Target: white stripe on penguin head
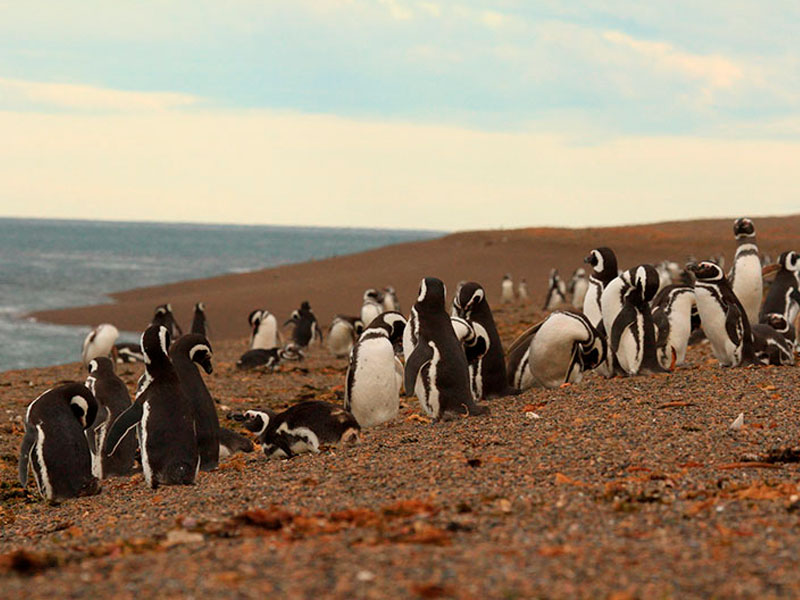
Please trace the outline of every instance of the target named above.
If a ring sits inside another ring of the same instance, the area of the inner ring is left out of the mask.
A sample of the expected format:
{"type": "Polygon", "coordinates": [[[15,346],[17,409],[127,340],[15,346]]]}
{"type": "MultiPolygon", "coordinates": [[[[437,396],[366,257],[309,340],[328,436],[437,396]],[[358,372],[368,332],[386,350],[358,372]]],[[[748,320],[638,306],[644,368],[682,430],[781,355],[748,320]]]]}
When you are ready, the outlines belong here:
{"type": "Polygon", "coordinates": [[[426,283],[424,277],[421,281],[417,301],[421,302],[424,301],[427,292],[427,288],[426,283]]]}
{"type": "Polygon", "coordinates": [[[85,429],[87,425],[86,418],[88,411],[88,403],[85,398],[79,395],[76,395],[71,398],[70,402],[70,406],[76,406],[83,412],[78,418],[85,429]]]}
{"type": "Polygon", "coordinates": [[[169,333],[166,327],[160,325],[158,334],[159,336],[160,346],[165,356],[168,356],[168,345],[169,347],[168,337],[169,333]]]}
{"type": "Polygon", "coordinates": [[[197,344],[193,346],[189,352],[189,356],[190,360],[194,361],[195,354],[200,353],[198,352],[205,351],[208,355],[210,359],[212,356],[212,352],[209,346],[202,344],[197,344]]]}

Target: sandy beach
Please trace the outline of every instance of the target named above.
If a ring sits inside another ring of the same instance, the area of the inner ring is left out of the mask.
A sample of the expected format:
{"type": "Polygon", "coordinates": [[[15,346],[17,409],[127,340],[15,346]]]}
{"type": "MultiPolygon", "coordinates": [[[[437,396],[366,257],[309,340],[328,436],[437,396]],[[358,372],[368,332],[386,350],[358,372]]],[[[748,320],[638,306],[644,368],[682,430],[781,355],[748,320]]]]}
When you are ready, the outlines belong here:
{"type": "MultiPolygon", "coordinates": [[[[798,452],[771,457],[770,450],[800,448],[797,367],[720,368],[704,344],[689,349],[686,365],[669,374],[611,379],[590,375],[581,383],[555,390],[533,389],[518,396],[491,400],[491,415],[439,423],[427,423],[415,398],[404,398],[398,419],[363,433],[361,444],[283,461],[267,461],[261,452],[235,455],[213,473],[201,473],[196,486],[147,489],[140,475],[103,481],[102,494],[52,506],[38,499],[33,483],[24,491],[15,480],[26,405],[54,383],[86,377],[79,363],[3,373],[0,377],[0,590],[8,598],[101,594],[105,596],[347,598],[614,598],[795,597],[800,595],[798,452]],[[742,412],[745,426],[734,432],[729,424],[742,412]]],[[[283,407],[305,398],[341,402],[346,361],[315,345],[304,362],[285,364],[273,373],[236,371],[234,363],[247,346],[247,314],[255,307],[267,308],[282,320],[306,298],[325,326],[336,313],[357,313],[365,287],[395,285],[407,313],[423,275],[440,276],[451,290],[459,279],[479,280],[486,287],[504,345],[542,316],[547,274],[555,266],[567,279],[593,246],[613,246],[623,268],[646,262],[724,254],[729,265],[735,248],[729,219],[598,229],[533,229],[459,233],[430,241],[393,246],[349,256],[114,294],[114,304],[39,313],[35,317],[55,323],[89,325],[110,321],[121,329],[139,330],[149,322],[154,305],[171,301],[181,324],[188,326],[193,303],[205,301],[211,323],[215,370],[206,380],[224,423],[226,413],[254,407],[283,407]],[[500,281],[504,272],[528,279],[532,303],[499,306],[500,281]]],[[[760,250],[775,257],[785,249],[799,249],[800,216],[755,219],[760,250]]],[[[118,372],[132,391],[143,367],[126,364],[118,372]]]]}

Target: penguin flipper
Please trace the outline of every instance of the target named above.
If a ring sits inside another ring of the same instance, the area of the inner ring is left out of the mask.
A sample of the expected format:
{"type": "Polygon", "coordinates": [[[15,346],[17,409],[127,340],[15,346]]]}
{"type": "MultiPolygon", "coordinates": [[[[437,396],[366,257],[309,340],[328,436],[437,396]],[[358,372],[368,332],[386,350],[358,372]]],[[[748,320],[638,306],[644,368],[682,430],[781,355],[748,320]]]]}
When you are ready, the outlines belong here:
{"type": "Polygon", "coordinates": [[[725,329],[733,344],[737,346],[742,342],[743,335],[742,326],[742,314],[738,307],[735,303],[729,303],[726,313],[725,329]]]}
{"type": "Polygon", "coordinates": [[[626,303],[614,321],[609,342],[612,352],[616,355],[622,335],[636,320],[636,309],[630,303],[626,303]]]}
{"type": "Polygon", "coordinates": [[[652,315],[654,324],[658,335],[654,346],[657,348],[665,347],[669,337],[669,330],[670,328],[669,321],[663,310],[658,309],[658,310],[653,311],[652,315]]]}
{"type": "Polygon", "coordinates": [[[433,358],[433,349],[426,343],[418,343],[406,361],[404,372],[404,388],[407,394],[412,394],[420,371],[426,364],[430,363],[433,358]]]}
{"type": "Polygon", "coordinates": [[[139,402],[134,402],[129,408],[119,415],[110,428],[106,441],[106,448],[110,449],[107,454],[111,455],[115,452],[120,443],[128,433],[132,429],[140,422],[143,416],[143,405],[139,402]]]}
{"type": "Polygon", "coordinates": [[[21,444],[19,460],[19,482],[24,487],[27,485],[29,469],[29,458],[38,437],[37,431],[35,427],[28,423],[26,427],[26,431],[21,444]]]}

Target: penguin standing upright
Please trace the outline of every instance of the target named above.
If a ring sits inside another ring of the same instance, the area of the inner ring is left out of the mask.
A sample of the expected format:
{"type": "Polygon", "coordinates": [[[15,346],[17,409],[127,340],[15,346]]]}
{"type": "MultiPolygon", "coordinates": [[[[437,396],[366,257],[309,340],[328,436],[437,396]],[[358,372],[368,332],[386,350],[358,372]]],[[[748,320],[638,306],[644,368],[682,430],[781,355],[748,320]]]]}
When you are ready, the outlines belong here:
{"type": "Polygon", "coordinates": [[[151,322],[151,326],[165,326],[169,332],[172,339],[175,339],[183,334],[182,330],[175,319],[171,304],[167,303],[162,305],[157,306],[153,318],[151,322]]]}
{"type": "Polygon", "coordinates": [[[485,399],[507,395],[514,391],[509,387],[502,344],[485,292],[480,284],[471,281],[463,284],[453,302],[458,316],[466,320],[471,324],[478,323],[484,329],[489,339],[489,344],[485,354],[471,370],[472,379],[479,377],[481,383],[482,393],[480,397],[485,399]],[[479,374],[472,373],[475,368],[479,369],[479,374]]]}
{"type": "Polygon", "coordinates": [[[335,357],[345,357],[349,355],[356,341],[364,329],[364,324],[359,317],[351,317],[343,315],[336,315],[332,321],[328,331],[327,344],[328,348],[335,357]]]}
{"type": "Polygon", "coordinates": [[[101,480],[113,475],[122,476],[130,474],[133,470],[138,443],[136,439],[135,432],[131,431],[122,439],[116,451],[112,456],[106,442],[108,431],[116,418],[131,406],[130,394],[126,385],[114,372],[114,363],[108,358],[102,357],[91,360],[88,366],[89,373],[85,385],[94,394],[98,407],[96,417],[86,433],[92,457],[92,473],[101,480]]]}
{"type": "Polygon", "coordinates": [[[575,270],[570,281],[569,290],[572,300],[572,306],[578,310],[582,310],[587,292],[589,287],[589,282],[587,279],[585,270],[579,267],[579,268],[575,270]]]}
{"type": "Polygon", "coordinates": [[[366,327],[385,310],[383,302],[385,297],[377,290],[372,287],[364,292],[363,297],[363,301],[360,313],[360,318],[366,327]]]}
{"type": "Polygon", "coordinates": [[[119,335],[118,329],[112,324],[105,323],[97,326],[88,334],[84,340],[82,348],[82,361],[84,365],[88,365],[91,360],[98,357],[107,357],[116,353],[115,343],[119,335]]]}
{"type": "Polygon", "coordinates": [[[200,470],[209,471],[216,469],[218,465],[220,444],[219,437],[220,426],[214,402],[197,367],[200,366],[208,375],[213,372],[212,359],[213,353],[209,341],[204,336],[197,334],[187,334],[178,339],[169,349],[169,356],[179,379],[182,391],[193,407],[197,447],[200,458],[200,470]]]}
{"type": "Polygon", "coordinates": [[[404,384],[407,393],[415,391],[422,407],[429,416],[436,418],[455,415],[477,415],[489,412],[486,408],[475,403],[472,397],[467,360],[454,331],[450,318],[445,309],[445,286],[438,278],[428,277],[421,281],[418,297],[413,307],[409,325],[415,327],[410,336],[414,348],[406,357],[404,384]]]}
{"type": "Polygon", "coordinates": [[[544,306],[544,310],[553,310],[566,303],[565,290],[565,285],[560,277],[557,269],[551,269],[549,279],[548,290],[544,306]]]}
{"type": "Polygon", "coordinates": [[[521,278],[517,289],[517,293],[519,301],[524,304],[528,303],[530,298],[526,278],[521,278]]]}
{"type": "Polygon", "coordinates": [[[276,317],[268,311],[264,309],[256,309],[249,314],[248,319],[251,328],[250,343],[250,349],[253,350],[257,349],[268,350],[282,346],[282,340],[280,334],[276,317]]]}
{"type": "Polygon", "coordinates": [[[407,321],[399,312],[385,312],[374,320],[361,334],[351,353],[345,384],[344,408],[352,413],[362,428],[374,426],[392,419],[396,416],[399,409],[399,398],[400,386],[396,376],[396,367],[394,345],[402,337],[407,321]]]}
{"type": "Polygon", "coordinates": [[[694,288],[690,285],[670,284],[659,291],[652,303],[653,307],[652,314],[657,331],[656,346],[657,357],[660,365],[666,370],[684,364],[689,339],[692,329],[691,317],[695,302],[694,288]]]}
{"type": "Polygon", "coordinates": [[[514,293],[514,288],[513,281],[510,274],[506,273],[503,278],[501,286],[501,303],[511,303],[515,300],[514,293]]]}
{"type": "Polygon", "coordinates": [[[206,337],[208,336],[208,323],[205,311],[205,306],[203,302],[197,302],[194,307],[194,313],[190,333],[197,334],[206,337]]]}
{"type": "Polygon", "coordinates": [[[753,341],[751,327],[746,313],[739,299],[733,291],[721,267],[710,260],[687,266],[688,270],[695,274],[695,295],[702,328],[711,344],[713,353],[722,366],[738,366],[742,364],[751,364],[754,360],[753,341]]]}
{"type": "Polygon", "coordinates": [[[323,337],[317,321],[316,317],[307,301],[303,301],[299,309],[294,311],[284,325],[293,324],[292,341],[298,349],[305,349],[317,337],[321,343],[323,341],[323,337]]]}
{"type": "Polygon", "coordinates": [[[590,276],[587,290],[584,298],[583,311],[593,326],[603,334],[607,334],[602,326],[603,321],[601,303],[601,297],[606,286],[618,276],[617,260],[614,252],[609,247],[601,247],[592,250],[583,261],[592,267],[592,272],[590,276]]]}
{"type": "Polygon", "coordinates": [[[738,218],[734,224],[734,232],[737,243],[737,247],[730,276],[730,284],[733,292],[739,300],[746,314],[750,324],[758,323],[759,315],[763,292],[763,285],[762,272],[754,225],[749,218],[738,218]]]}
{"type": "Polygon", "coordinates": [[[800,311],[800,292],[798,288],[800,284],[800,254],[793,251],[786,251],[781,254],[778,260],[778,271],[765,299],[759,320],[763,322],[764,318],[770,314],[781,314],[789,324],[794,323],[800,311]]]}
{"type": "Polygon", "coordinates": [[[141,345],[145,360],[145,371],[134,402],[112,425],[106,442],[112,455],[116,450],[120,441],[132,428],[137,427],[143,472],[146,482],[155,490],[160,484],[173,485],[188,485],[194,483],[200,465],[195,428],[194,410],[191,402],[183,393],[178,375],[168,355],[170,336],[168,329],[163,326],[150,326],[142,335],[141,345]]]}
{"type": "Polygon", "coordinates": [[[35,480],[40,494],[49,501],[58,501],[64,499],[96,494],[100,491],[99,481],[92,473],[92,460],[84,431],[94,421],[97,411],[97,404],[92,394],[84,385],[77,383],[68,383],[46,391],[28,405],[25,419],[26,429],[20,448],[19,463],[19,480],[23,487],[27,485],[30,467],[33,471],[35,480]]]}

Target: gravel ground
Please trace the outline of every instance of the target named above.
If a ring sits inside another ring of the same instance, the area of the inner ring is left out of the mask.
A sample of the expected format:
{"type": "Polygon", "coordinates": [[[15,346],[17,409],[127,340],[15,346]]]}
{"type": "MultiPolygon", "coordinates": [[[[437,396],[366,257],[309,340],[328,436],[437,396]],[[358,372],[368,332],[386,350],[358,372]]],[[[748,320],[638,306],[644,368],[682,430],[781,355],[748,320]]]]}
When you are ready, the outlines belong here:
{"type": "MultiPolygon", "coordinates": [[[[51,506],[36,497],[34,484],[25,492],[16,482],[17,454],[23,431],[21,420],[28,402],[57,381],[84,378],[79,364],[4,373],[0,377],[0,524],[0,588],[4,598],[100,594],[122,598],[188,596],[386,598],[496,598],[575,597],[601,598],[796,597],[800,594],[800,559],[798,462],[773,462],[769,450],[798,447],[798,372],[792,367],[721,369],[711,357],[707,344],[690,348],[687,365],[672,374],[607,380],[596,376],[557,390],[536,390],[490,402],[491,415],[440,423],[427,423],[415,398],[407,399],[394,422],[364,432],[361,443],[287,461],[267,461],[260,452],[233,456],[214,473],[201,473],[196,486],[147,489],[141,475],[104,481],[102,494],[51,506]],[[733,432],[729,424],[742,412],[745,426],[733,432]]],[[[215,343],[215,372],[206,379],[223,418],[228,411],[260,406],[280,407],[307,398],[340,401],[346,364],[317,347],[305,362],[286,365],[274,373],[238,373],[232,364],[246,346],[246,340],[215,343]]],[[[539,317],[529,308],[495,310],[505,343],[539,317]]],[[[122,367],[122,378],[133,388],[142,367],[122,367]]]]}

